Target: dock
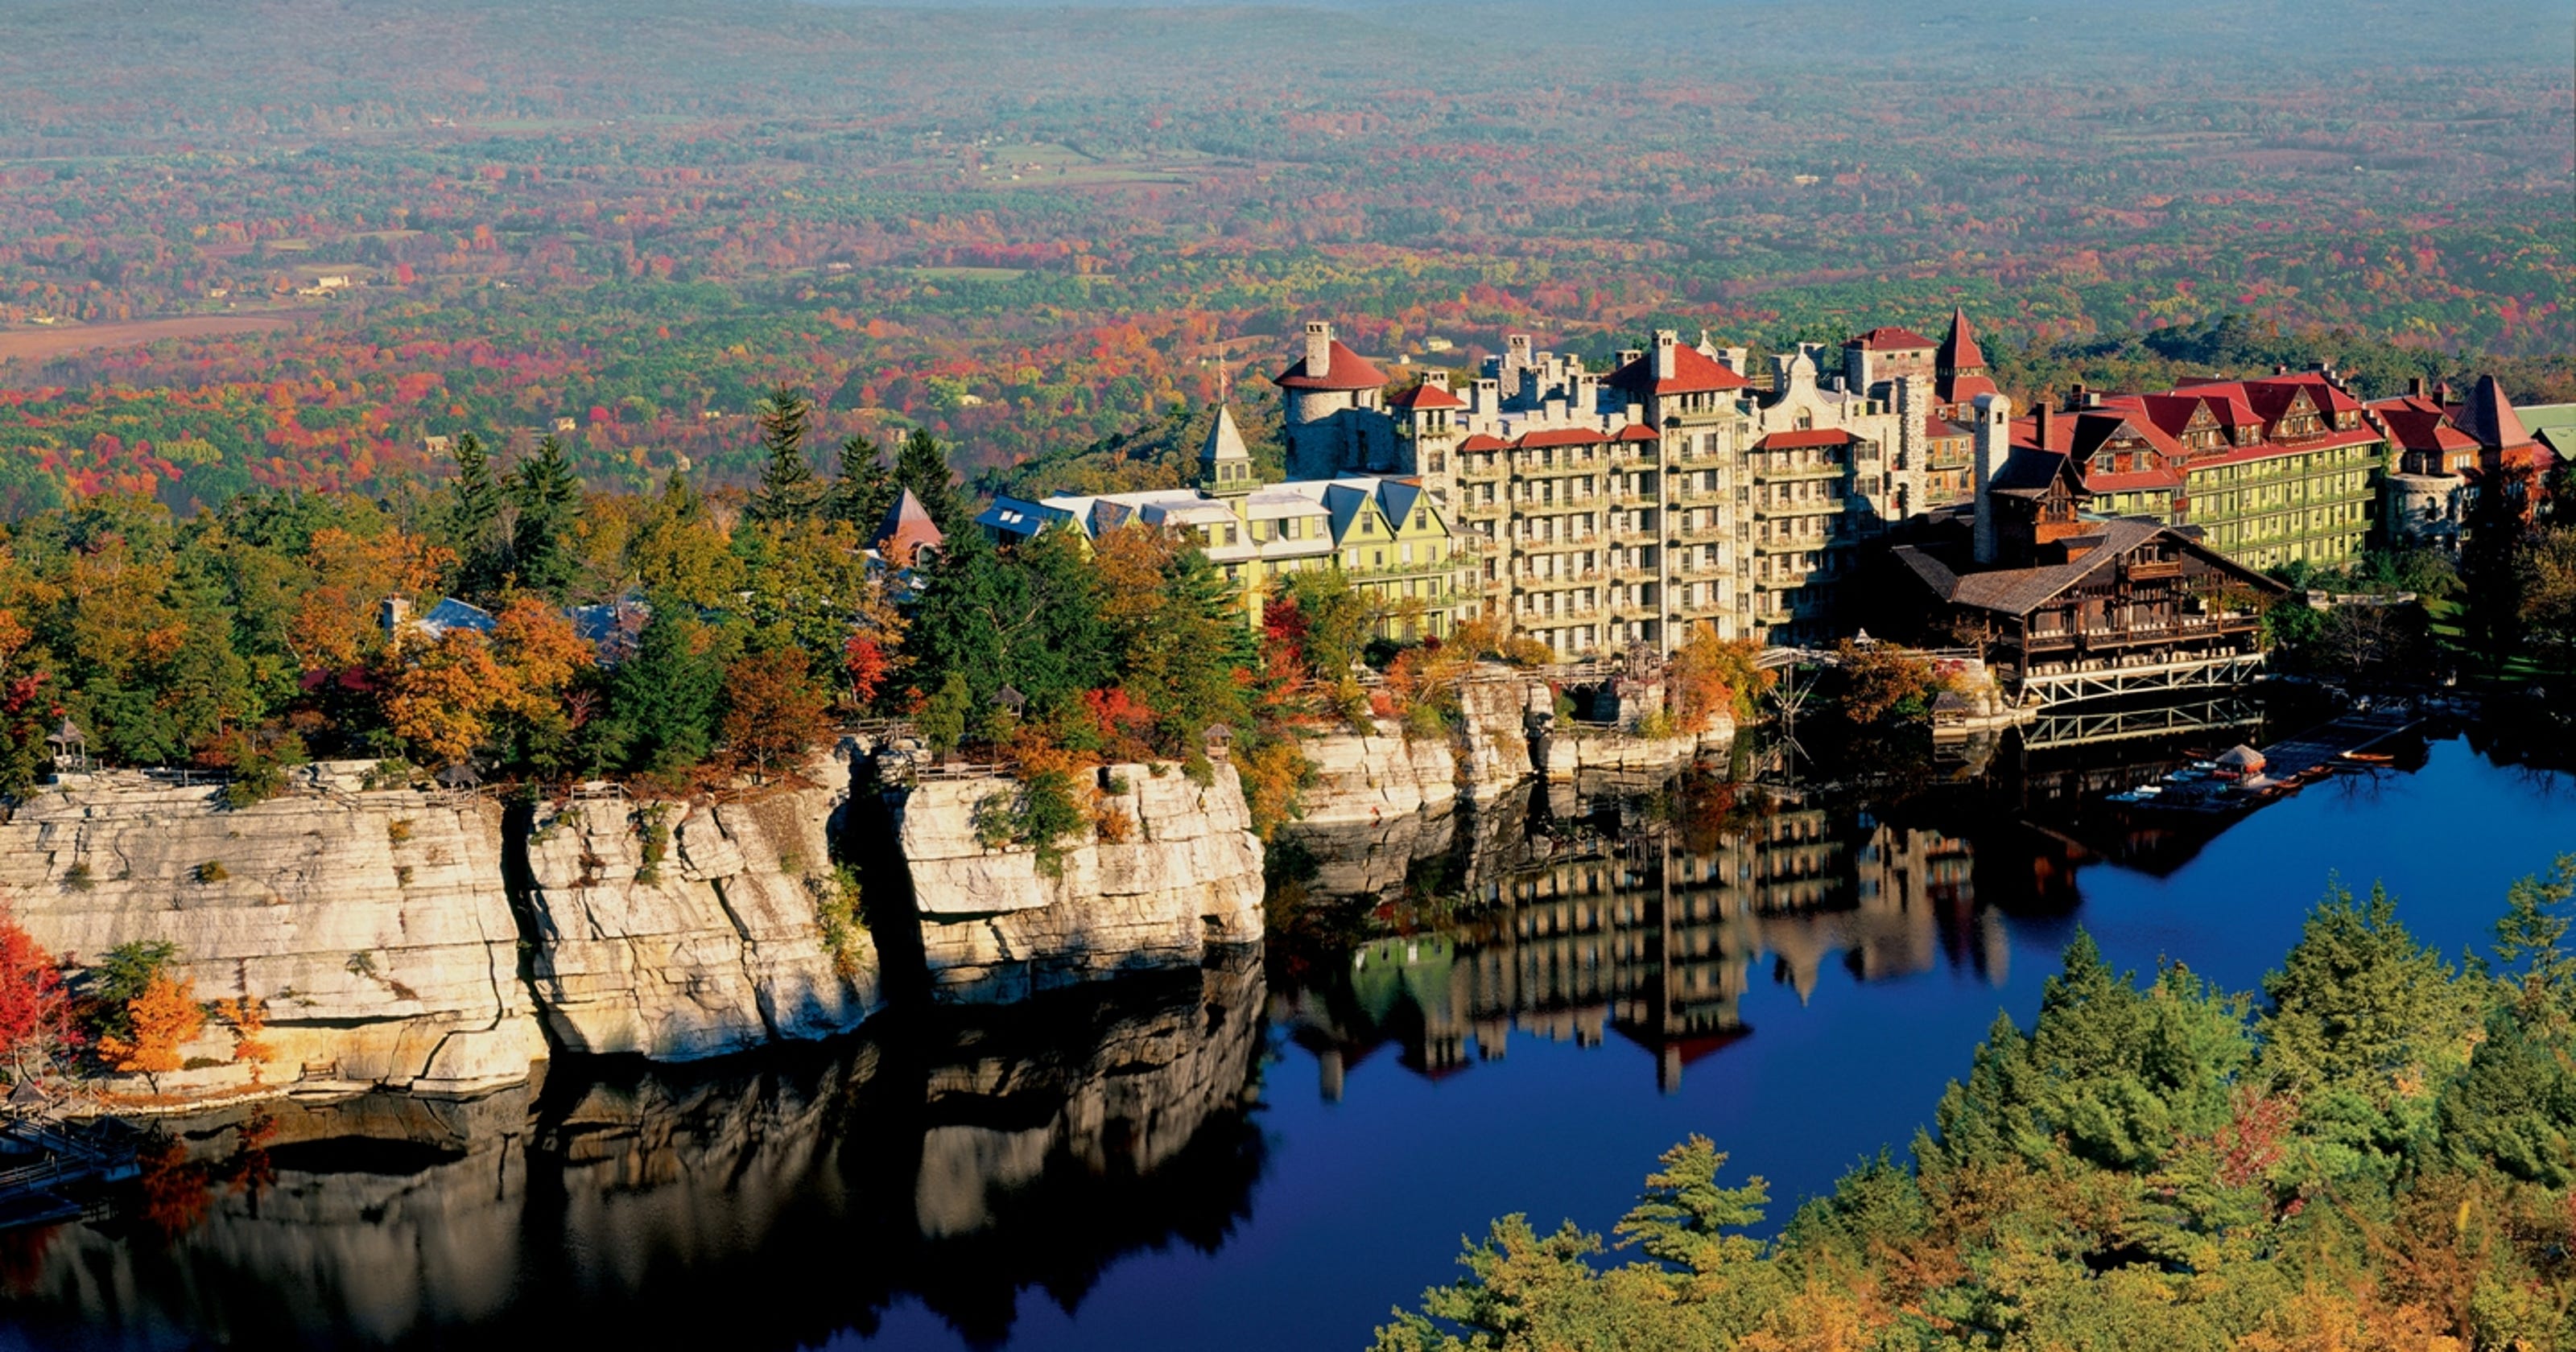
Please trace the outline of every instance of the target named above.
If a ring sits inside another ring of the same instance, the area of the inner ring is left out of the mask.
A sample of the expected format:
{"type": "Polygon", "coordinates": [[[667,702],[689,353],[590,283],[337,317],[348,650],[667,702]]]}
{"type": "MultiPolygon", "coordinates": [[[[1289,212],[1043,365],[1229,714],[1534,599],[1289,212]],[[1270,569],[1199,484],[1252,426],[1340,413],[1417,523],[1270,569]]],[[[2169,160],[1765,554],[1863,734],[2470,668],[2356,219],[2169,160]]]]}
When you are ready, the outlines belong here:
{"type": "Polygon", "coordinates": [[[2350,714],[2263,749],[2265,763],[2262,774],[2251,787],[2284,784],[2302,779],[2318,768],[2342,763],[2345,754],[2364,750],[2416,726],[2423,719],[2410,712],[2371,712],[2350,714]]]}
{"type": "Polygon", "coordinates": [[[2113,797],[2116,802],[2135,802],[2161,809],[2216,813],[2244,812],[2281,798],[2339,769],[2359,767],[2351,757],[2421,724],[2423,716],[2409,709],[2356,711],[2260,749],[2264,761],[2260,770],[2243,778],[2169,776],[2150,798],[2113,797]]]}

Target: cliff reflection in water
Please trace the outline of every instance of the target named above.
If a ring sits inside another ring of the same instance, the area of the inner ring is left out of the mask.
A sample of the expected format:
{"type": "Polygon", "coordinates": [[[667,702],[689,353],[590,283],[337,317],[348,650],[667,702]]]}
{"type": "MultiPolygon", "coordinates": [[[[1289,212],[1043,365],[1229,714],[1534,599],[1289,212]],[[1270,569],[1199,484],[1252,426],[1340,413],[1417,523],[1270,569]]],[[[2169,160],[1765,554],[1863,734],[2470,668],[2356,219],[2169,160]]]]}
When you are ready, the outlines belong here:
{"type": "Polygon", "coordinates": [[[1661,1087],[1676,1090],[1686,1067],[1752,1032],[1738,1006],[1755,979],[1771,979],[1808,1001],[1829,964],[1870,982],[1951,966],[1999,984],[2008,976],[2009,924],[2067,930],[2079,867],[2105,859],[2167,872],[2205,845],[2220,824],[2111,811],[2101,796],[2183,762],[2179,752],[2029,758],[2012,749],[2004,765],[1981,759],[1915,808],[1689,777],[1657,792],[1558,785],[1523,804],[1360,836],[1307,838],[1311,863],[1274,903],[1273,967],[1272,1017],[1319,1058],[1322,1094],[1340,1098],[1347,1069],[1391,1043],[1402,1066],[1436,1078],[1503,1055],[1516,1034],[1594,1046],[1615,1033],[1655,1052],[1661,1087]]]}
{"type": "Polygon", "coordinates": [[[1236,952],[1204,969],[1148,977],[995,1014],[928,1016],[800,1057],[774,1056],[694,1074],[663,1068],[594,1076],[565,1065],[544,1088],[454,1103],[387,1095],[199,1120],[107,1219],[0,1237],[11,1319],[47,1341],[114,1346],[434,1344],[565,1336],[654,1347],[686,1339],[730,1347],[809,1346],[845,1329],[871,1330],[890,1302],[915,1295],[977,1342],[1000,1342],[1031,1287],[1070,1309],[1121,1254],[1175,1240],[1213,1250],[1241,1219],[1264,1159],[1247,1111],[1257,1088],[1262,976],[1258,953],[1236,952]]]}

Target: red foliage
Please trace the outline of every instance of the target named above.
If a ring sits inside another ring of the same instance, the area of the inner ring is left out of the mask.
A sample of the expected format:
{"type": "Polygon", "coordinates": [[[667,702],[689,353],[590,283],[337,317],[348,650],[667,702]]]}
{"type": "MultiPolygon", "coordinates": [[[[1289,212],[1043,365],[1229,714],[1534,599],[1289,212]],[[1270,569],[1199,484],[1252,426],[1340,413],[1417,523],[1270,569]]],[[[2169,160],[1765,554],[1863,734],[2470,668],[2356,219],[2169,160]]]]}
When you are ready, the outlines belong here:
{"type": "Polygon", "coordinates": [[[0,905],[0,1055],[10,1058],[15,1074],[22,1077],[41,1065],[55,1048],[71,1044],[77,1037],[71,1021],[69,993],[64,987],[58,964],[15,920],[5,907],[0,905]]]}
{"type": "Polygon", "coordinates": [[[844,644],[844,664],[856,701],[863,705],[872,701],[885,682],[889,669],[889,659],[882,646],[873,636],[856,633],[844,644]]]}

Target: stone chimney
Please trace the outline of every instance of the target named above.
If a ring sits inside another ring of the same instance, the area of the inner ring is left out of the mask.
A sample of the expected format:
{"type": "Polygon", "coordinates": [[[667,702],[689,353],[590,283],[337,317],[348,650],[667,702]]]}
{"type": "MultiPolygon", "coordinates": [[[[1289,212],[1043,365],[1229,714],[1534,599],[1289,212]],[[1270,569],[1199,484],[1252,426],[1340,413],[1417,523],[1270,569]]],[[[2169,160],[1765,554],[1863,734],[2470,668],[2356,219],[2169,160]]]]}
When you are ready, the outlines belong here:
{"type": "Polygon", "coordinates": [[[1997,392],[1978,395],[1974,402],[1976,414],[1973,466],[1974,498],[1973,552],[1976,564],[1992,567],[1997,561],[1996,515],[1992,498],[1992,483],[2009,453],[2010,398],[1997,392]]]}
{"type": "Polygon", "coordinates": [[[1445,368],[1427,368],[1423,376],[1423,385],[1445,391],[1450,388],[1451,372],[1445,368]]]}
{"type": "Polygon", "coordinates": [[[1675,354],[1678,343],[1678,333],[1671,330],[1659,330],[1654,337],[1654,375],[1659,380],[1673,378],[1676,373],[1675,354]]]}
{"type": "Polygon", "coordinates": [[[381,630],[389,638],[396,637],[409,620],[411,604],[407,597],[389,596],[379,600],[378,621],[381,630]]]}
{"type": "Polygon", "coordinates": [[[2036,405],[2035,418],[2036,442],[2043,449],[2050,449],[2055,413],[2052,399],[2044,398],[2036,405]]]}
{"type": "Polygon", "coordinates": [[[2085,381],[2077,380],[2072,383],[2066,407],[2070,411],[2079,411],[2088,406],[2089,391],[2085,381]]]}
{"type": "Polygon", "coordinates": [[[1330,350],[1334,335],[1332,324],[1322,321],[1311,321],[1305,325],[1305,344],[1304,373],[1309,377],[1323,377],[1329,373],[1331,358],[1330,350]]]}
{"type": "Polygon", "coordinates": [[[1622,368],[1639,360],[1643,355],[1643,349],[1621,349],[1618,354],[1618,366],[1622,368]]]}
{"type": "Polygon", "coordinates": [[[2426,380],[2420,375],[2408,377],[2407,394],[2412,397],[2423,397],[2426,393],[2426,380]]]}

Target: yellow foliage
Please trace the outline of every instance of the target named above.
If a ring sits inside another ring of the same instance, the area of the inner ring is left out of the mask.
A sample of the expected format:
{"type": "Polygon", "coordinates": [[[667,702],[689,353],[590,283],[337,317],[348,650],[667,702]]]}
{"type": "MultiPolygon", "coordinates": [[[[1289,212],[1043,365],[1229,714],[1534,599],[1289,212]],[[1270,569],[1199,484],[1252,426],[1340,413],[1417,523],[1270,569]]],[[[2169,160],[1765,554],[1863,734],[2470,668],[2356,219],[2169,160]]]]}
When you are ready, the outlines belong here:
{"type": "Polygon", "coordinates": [[[202,1031],[206,1013],[194,998],[192,979],[172,977],[165,972],[154,975],[144,991],[127,1002],[130,1038],[107,1036],[99,1040],[100,1053],[119,1071],[152,1074],[179,1069],[183,1063],[178,1048],[202,1031]]]}

